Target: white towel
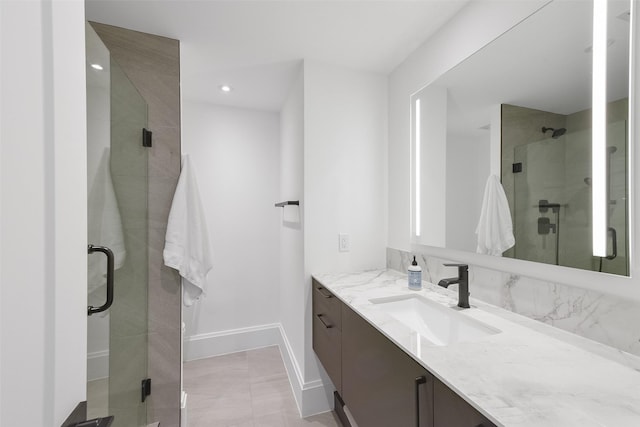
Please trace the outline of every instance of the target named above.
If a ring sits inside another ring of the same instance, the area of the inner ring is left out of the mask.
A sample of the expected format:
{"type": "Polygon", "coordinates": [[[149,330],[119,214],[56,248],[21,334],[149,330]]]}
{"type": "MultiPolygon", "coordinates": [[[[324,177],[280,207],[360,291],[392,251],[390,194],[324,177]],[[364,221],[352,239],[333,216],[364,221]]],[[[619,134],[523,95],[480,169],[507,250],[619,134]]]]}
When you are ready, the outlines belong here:
{"type": "Polygon", "coordinates": [[[182,168],[170,210],[163,254],[165,265],[178,270],[183,279],[183,302],[186,306],[190,306],[202,296],[206,287],[206,277],[212,266],[207,228],[205,217],[194,172],[188,155],[182,155],[182,168]]]}
{"type": "Polygon", "coordinates": [[[477,252],[497,256],[501,256],[503,252],[515,245],[511,216],[507,199],[499,179],[496,175],[490,175],[486,183],[482,208],[479,222],[476,229],[477,239],[477,252]]]}
{"type": "MultiPolygon", "coordinates": [[[[88,194],[88,242],[93,245],[109,247],[114,255],[114,266],[116,270],[122,267],[125,261],[126,253],[122,222],[110,172],[110,148],[105,148],[101,156],[99,164],[88,194]]],[[[88,256],[88,291],[90,295],[106,283],[105,256],[101,254],[93,254],[88,256]]],[[[104,299],[104,294],[99,297],[104,299]]]]}

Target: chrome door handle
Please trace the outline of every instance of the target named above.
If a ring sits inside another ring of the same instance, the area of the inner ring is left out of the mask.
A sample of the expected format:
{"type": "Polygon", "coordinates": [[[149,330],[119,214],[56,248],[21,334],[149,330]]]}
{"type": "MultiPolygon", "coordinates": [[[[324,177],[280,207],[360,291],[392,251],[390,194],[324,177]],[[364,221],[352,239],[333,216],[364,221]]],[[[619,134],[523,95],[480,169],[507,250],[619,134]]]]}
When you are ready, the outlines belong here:
{"type": "Polygon", "coordinates": [[[89,316],[93,314],[105,311],[112,305],[114,294],[114,254],[108,247],[100,246],[88,245],[88,254],[92,254],[95,252],[99,252],[104,253],[107,257],[107,291],[106,302],[102,305],[98,307],[88,306],[88,314],[89,316]]]}

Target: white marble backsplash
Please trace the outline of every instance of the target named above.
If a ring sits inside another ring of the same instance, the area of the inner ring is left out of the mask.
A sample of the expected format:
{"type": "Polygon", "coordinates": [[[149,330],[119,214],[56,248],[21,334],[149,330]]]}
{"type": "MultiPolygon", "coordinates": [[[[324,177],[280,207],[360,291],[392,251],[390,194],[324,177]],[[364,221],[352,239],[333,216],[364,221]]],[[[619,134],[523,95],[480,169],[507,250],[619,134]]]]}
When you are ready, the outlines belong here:
{"type": "MultiPolygon", "coordinates": [[[[470,293],[473,297],[500,307],[638,356],[640,356],[640,320],[640,303],[614,296],[600,293],[563,284],[550,282],[484,268],[469,264],[470,293]]],[[[416,260],[423,270],[423,280],[435,284],[443,278],[457,276],[457,269],[453,267],[443,267],[446,260],[420,254],[387,248],[387,268],[405,273],[415,254],[416,260]]]]}

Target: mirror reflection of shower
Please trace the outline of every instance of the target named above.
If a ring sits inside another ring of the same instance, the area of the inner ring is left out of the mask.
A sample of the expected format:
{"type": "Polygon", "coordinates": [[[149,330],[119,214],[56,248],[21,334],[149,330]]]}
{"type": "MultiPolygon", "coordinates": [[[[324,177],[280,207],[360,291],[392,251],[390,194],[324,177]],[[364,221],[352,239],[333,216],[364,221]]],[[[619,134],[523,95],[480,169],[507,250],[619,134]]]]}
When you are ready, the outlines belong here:
{"type": "Polygon", "coordinates": [[[607,128],[607,188],[609,204],[607,230],[607,257],[593,257],[591,240],[592,231],[591,122],[591,110],[584,110],[566,115],[511,105],[502,104],[502,180],[512,214],[515,247],[505,252],[502,256],[594,271],[628,275],[627,206],[626,194],[627,188],[627,100],[623,99],[609,104],[611,115],[607,128]]]}
{"type": "Polygon", "coordinates": [[[558,203],[552,203],[545,199],[541,199],[538,203],[538,210],[541,215],[538,219],[538,234],[542,236],[552,233],[555,235],[555,264],[559,266],[560,232],[560,211],[561,205],[558,203]],[[551,223],[550,218],[542,215],[547,213],[550,208],[555,217],[555,223],[551,223]]]}
{"type": "Polygon", "coordinates": [[[551,137],[554,139],[558,139],[558,138],[566,133],[566,128],[560,128],[556,129],[548,127],[542,127],[542,133],[545,134],[549,131],[553,131],[551,137]]]}

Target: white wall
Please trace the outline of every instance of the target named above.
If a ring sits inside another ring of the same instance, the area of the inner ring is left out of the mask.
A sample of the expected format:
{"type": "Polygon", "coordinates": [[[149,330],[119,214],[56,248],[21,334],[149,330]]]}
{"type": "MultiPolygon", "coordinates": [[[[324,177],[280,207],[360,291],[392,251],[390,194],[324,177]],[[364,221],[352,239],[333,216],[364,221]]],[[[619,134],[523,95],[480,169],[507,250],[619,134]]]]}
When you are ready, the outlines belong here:
{"type": "MultiPolygon", "coordinates": [[[[640,300],[640,279],[615,276],[605,276],[592,272],[504,258],[492,257],[465,252],[429,247],[412,247],[410,243],[410,195],[406,188],[409,181],[409,172],[406,166],[410,160],[409,149],[409,95],[432,81],[545,4],[547,0],[514,2],[488,1],[471,2],[438,33],[426,42],[390,75],[389,154],[389,224],[388,247],[409,251],[415,250],[444,259],[454,260],[488,268],[586,288],[640,300]],[[603,280],[608,284],[602,287],[603,280]]],[[[630,220],[631,225],[635,224],[640,203],[640,181],[631,167],[632,197],[636,214],[630,220]]],[[[632,276],[640,271],[640,256],[633,250],[632,267],[632,276]]],[[[635,117],[634,110],[640,90],[640,85],[635,84],[635,96],[631,103],[631,117],[635,117]]],[[[632,165],[640,165],[639,150],[632,149],[632,165]]],[[[637,124],[631,128],[632,141],[638,140],[640,134],[637,124]]],[[[632,227],[632,235],[635,241],[640,241],[640,227],[632,227]]],[[[640,51],[637,30],[634,38],[637,57],[640,51]]],[[[635,68],[635,80],[640,76],[640,69],[635,68]]]]}
{"type": "Polygon", "coordinates": [[[8,427],[20,425],[59,426],[80,401],[85,400],[86,375],[86,153],[84,47],[84,5],[82,1],[34,1],[0,2],[0,56],[2,64],[0,82],[0,136],[1,142],[0,185],[0,343],[0,425],[8,427]]]}
{"type": "Polygon", "coordinates": [[[353,271],[377,267],[385,265],[386,207],[387,91],[387,78],[383,75],[361,72],[305,61],[304,69],[305,125],[304,169],[305,211],[305,251],[307,272],[353,271]],[[338,252],[338,233],[350,234],[351,251],[343,253],[338,252]]]}
{"type": "Polygon", "coordinates": [[[305,329],[303,320],[305,314],[304,245],[304,221],[303,214],[305,206],[304,189],[304,83],[303,70],[301,66],[280,114],[281,141],[280,146],[280,182],[279,201],[300,200],[300,207],[289,206],[280,209],[279,227],[280,235],[280,320],[293,354],[295,367],[299,381],[304,382],[303,370],[305,329]]]}
{"type": "Polygon", "coordinates": [[[310,274],[324,272],[357,271],[385,267],[387,144],[387,76],[344,69],[305,60],[304,72],[304,208],[305,298],[304,302],[305,344],[305,378],[314,378],[318,373],[311,347],[311,295],[310,274]],[[338,233],[349,233],[352,251],[340,253],[338,249],[338,233]]]}
{"type": "Polygon", "coordinates": [[[280,209],[273,207],[279,198],[279,139],[279,114],[184,101],[182,113],[182,152],[190,155],[195,171],[208,224],[208,230],[212,247],[213,268],[208,277],[207,295],[192,307],[184,309],[183,318],[187,326],[185,336],[191,336],[279,322],[279,253],[280,209]]]}

